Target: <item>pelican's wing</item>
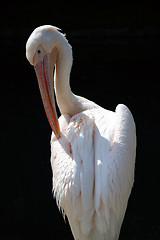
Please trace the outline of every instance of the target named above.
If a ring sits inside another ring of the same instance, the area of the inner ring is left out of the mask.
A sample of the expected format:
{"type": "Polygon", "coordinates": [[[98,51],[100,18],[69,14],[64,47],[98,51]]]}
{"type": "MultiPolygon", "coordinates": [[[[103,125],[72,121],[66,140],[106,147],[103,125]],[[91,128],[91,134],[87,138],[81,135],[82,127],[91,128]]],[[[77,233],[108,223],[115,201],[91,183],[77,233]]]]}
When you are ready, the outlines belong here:
{"type": "Polygon", "coordinates": [[[88,110],[78,114],[71,118],[67,114],[67,117],[62,116],[59,121],[62,133],[62,137],[57,141],[52,136],[51,145],[51,158],[53,174],[53,187],[56,198],[59,204],[65,212],[68,218],[75,239],[88,240],[106,240],[114,239],[118,236],[132,186],[134,177],[134,169],[136,142],[135,135],[135,124],[129,109],[123,105],[118,105],[115,113],[99,107],[94,109],[88,110]]]}
{"type": "Polygon", "coordinates": [[[105,113],[101,111],[96,115],[95,122],[95,138],[94,142],[95,146],[95,195],[96,223],[97,227],[101,233],[106,233],[106,231],[111,231],[111,234],[114,240],[119,233],[120,228],[122,223],[131,189],[133,184],[134,178],[134,171],[136,148],[136,139],[135,126],[134,121],[132,115],[129,110],[125,105],[121,104],[117,106],[116,111],[113,115],[107,111],[105,113]]]}

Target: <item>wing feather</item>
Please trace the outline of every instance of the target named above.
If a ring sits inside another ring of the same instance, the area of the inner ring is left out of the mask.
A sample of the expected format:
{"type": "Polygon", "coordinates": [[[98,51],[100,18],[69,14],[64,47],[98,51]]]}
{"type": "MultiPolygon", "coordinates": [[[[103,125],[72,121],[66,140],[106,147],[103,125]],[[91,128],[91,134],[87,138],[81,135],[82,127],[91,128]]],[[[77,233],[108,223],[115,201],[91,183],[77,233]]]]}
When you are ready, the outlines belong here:
{"type": "MultiPolygon", "coordinates": [[[[136,141],[135,126],[134,121],[132,115],[129,110],[125,105],[118,105],[114,114],[108,111],[99,113],[95,121],[96,126],[95,137],[95,206],[97,213],[104,217],[104,220],[102,216],[102,218],[108,227],[104,230],[100,229],[102,224],[98,227],[102,234],[107,231],[107,228],[111,230],[112,236],[115,237],[117,232],[119,232],[120,228],[122,222],[133,183],[134,179],[134,170],[136,147],[136,141]]],[[[96,222],[100,222],[99,220],[96,222]]]]}

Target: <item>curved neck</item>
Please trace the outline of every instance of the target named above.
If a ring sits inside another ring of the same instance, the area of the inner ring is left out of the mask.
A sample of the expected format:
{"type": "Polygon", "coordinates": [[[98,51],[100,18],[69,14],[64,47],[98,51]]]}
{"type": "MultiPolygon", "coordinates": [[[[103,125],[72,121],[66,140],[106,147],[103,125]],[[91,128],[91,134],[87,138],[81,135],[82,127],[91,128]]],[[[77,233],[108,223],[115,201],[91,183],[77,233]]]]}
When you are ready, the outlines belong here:
{"type": "Polygon", "coordinates": [[[72,58],[72,51],[71,47],[66,40],[64,40],[57,49],[58,49],[58,57],[55,69],[55,80],[54,78],[55,84],[55,91],[57,103],[60,110],[61,114],[65,114],[66,113],[72,115],[72,110],[76,101],[76,97],[72,92],[70,86],[70,75],[72,64],[73,59],[72,58]]]}
{"type": "Polygon", "coordinates": [[[70,85],[70,74],[73,60],[72,57],[72,51],[71,47],[65,38],[64,40],[59,43],[59,46],[57,46],[58,52],[58,56],[55,69],[55,76],[54,81],[56,98],[58,106],[60,110],[61,114],[68,114],[72,116],[85,110],[90,109],[97,106],[95,103],[79,96],[74,95],[71,90],[70,85]]]}

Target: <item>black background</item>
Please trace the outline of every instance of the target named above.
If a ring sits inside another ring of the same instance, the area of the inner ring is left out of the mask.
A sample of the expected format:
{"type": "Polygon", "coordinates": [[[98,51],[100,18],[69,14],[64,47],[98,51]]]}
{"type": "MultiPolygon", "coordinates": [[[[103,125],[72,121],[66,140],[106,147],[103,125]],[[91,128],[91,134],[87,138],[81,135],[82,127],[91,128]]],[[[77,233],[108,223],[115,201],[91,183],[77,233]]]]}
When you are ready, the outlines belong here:
{"type": "Polygon", "coordinates": [[[159,207],[160,200],[159,189],[159,173],[160,151],[159,141],[160,131],[159,123],[160,119],[159,85],[160,73],[160,5],[154,2],[127,1],[100,1],[34,1],[25,3],[16,1],[3,3],[0,10],[1,24],[0,50],[1,54],[0,86],[1,106],[0,125],[1,141],[0,220],[0,239],[6,240],[25,239],[73,239],[68,223],[63,221],[63,217],[59,212],[52,194],[52,174],[50,164],[50,140],[51,130],[46,117],[41,100],[34,70],[25,57],[25,44],[33,29],[41,25],[48,24],[54,25],[62,29],[73,48],[74,61],[71,76],[71,86],[74,93],[85,97],[110,110],[114,110],[118,103],[124,103],[129,107],[135,119],[137,130],[137,152],[134,188],[131,195],[121,232],[120,239],[143,240],[160,239],[160,230],[159,207]]]}

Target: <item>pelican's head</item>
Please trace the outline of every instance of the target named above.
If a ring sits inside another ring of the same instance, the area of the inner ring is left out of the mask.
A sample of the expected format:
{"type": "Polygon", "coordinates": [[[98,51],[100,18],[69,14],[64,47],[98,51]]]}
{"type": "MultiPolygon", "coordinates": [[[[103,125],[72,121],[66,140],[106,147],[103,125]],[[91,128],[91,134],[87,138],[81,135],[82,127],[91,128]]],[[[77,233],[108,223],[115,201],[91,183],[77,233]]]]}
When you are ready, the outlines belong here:
{"type": "Polygon", "coordinates": [[[48,119],[51,127],[58,139],[60,136],[60,130],[58,122],[57,114],[56,113],[54,95],[54,90],[53,83],[54,85],[53,77],[53,73],[54,67],[57,61],[58,54],[57,47],[59,43],[63,38],[64,40],[64,35],[58,31],[58,28],[49,25],[45,25],[37,28],[33,31],[28,40],[26,44],[26,56],[29,62],[34,66],[36,73],[43,102],[48,119]]]}
{"type": "Polygon", "coordinates": [[[60,39],[60,38],[64,38],[64,34],[60,33],[58,28],[50,25],[45,25],[43,26],[37,27],[32,33],[29,38],[26,44],[26,56],[28,60],[31,64],[35,66],[40,57],[42,58],[44,57],[44,53],[51,53],[53,49],[53,48],[57,46],[60,39]]]}

